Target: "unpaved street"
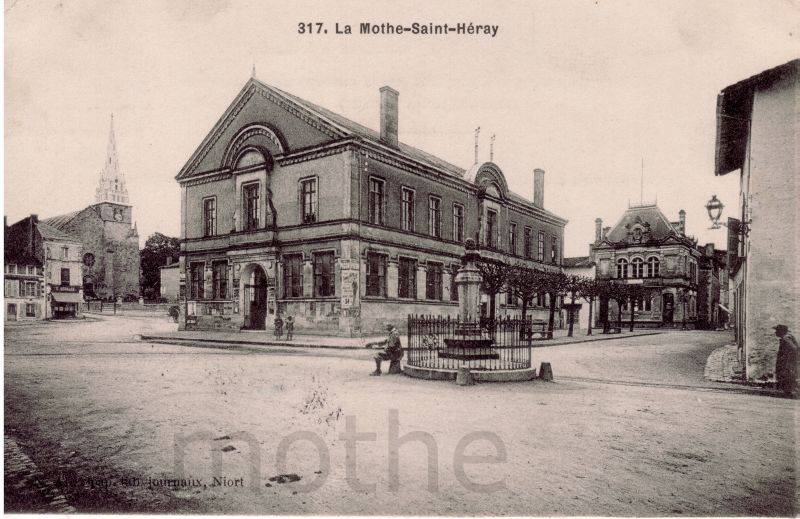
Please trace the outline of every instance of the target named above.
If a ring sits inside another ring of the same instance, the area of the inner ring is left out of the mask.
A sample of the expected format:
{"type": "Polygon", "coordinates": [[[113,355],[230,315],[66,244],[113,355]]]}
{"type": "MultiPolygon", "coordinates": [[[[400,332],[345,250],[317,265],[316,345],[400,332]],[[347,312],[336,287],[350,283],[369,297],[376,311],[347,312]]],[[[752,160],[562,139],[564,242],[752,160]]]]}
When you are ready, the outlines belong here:
{"type": "Polygon", "coordinates": [[[534,362],[551,361],[556,383],[485,384],[469,387],[397,376],[369,377],[371,352],[273,349],[260,352],[138,343],[134,334],[172,329],[167,319],[108,317],[96,321],[6,327],[5,354],[5,431],[79,512],[108,511],[309,514],[351,514],[718,515],[795,515],[795,402],[706,382],[701,378],[705,356],[731,337],[721,332],[684,332],[536,349],[534,362]],[[357,442],[345,440],[348,424],[360,435],[357,442]],[[458,453],[482,458],[459,460],[458,453]],[[392,445],[398,446],[397,459],[390,455],[392,445]],[[280,474],[297,474],[297,478],[275,478],[280,474]]]}

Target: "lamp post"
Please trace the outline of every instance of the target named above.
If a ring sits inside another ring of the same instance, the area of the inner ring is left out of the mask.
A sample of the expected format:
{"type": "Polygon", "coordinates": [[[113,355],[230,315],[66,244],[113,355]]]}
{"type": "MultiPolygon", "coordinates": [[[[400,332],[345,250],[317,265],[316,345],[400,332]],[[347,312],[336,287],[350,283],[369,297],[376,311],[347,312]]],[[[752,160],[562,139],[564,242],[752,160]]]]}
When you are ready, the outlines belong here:
{"type": "MultiPolygon", "coordinates": [[[[723,226],[728,227],[727,223],[719,221],[721,217],[724,208],[724,204],[719,200],[715,194],[714,194],[710,200],[706,203],[705,207],[708,213],[709,218],[712,223],[711,230],[719,229],[723,226]]],[[[738,233],[747,236],[749,232],[749,226],[751,219],[741,221],[738,225],[738,233]]]]}

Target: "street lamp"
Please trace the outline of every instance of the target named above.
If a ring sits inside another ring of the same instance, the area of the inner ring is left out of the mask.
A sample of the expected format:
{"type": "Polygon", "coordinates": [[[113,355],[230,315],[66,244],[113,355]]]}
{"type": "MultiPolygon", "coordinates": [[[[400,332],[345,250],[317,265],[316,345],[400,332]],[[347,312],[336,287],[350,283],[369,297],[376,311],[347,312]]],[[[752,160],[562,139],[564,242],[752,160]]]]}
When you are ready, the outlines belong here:
{"type": "Polygon", "coordinates": [[[718,229],[721,227],[719,222],[724,206],[724,204],[719,200],[715,193],[705,206],[713,226],[709,229],[718,229]]]}
{"type": "MultiPolygon", "coordinates": [[[[705,207],[708,213],[709,218],[712,223],[711,230],[719,229],[723,226],[728,227],[727,223],[719,221],[721,217],[724,208],[724,204],[719,200],[715,194],[714,194],[710,200],[706,203],[705,207]]],[[[749,225],[752,221],[748,220],[740,222],[738,225],[738,233],[747,236],[749,232],[749,225]]]]}

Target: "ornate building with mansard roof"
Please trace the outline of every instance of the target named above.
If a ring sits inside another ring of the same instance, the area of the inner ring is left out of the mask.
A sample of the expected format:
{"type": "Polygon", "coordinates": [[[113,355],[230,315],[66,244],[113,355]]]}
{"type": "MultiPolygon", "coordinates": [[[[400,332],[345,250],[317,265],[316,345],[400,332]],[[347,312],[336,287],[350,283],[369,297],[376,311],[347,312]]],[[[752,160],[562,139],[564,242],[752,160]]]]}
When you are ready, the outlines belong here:
{"type": "MultiPolygon", "coordinates": [[[[591,247],[591,256],[596,266],[596,280],[611,280],[643,287],[643,295],[633,306],[635,326],[664,326],[683,325],[685,319],[687,326],[695,327],[697,312],[698,265],[701,256],[696,240],[686,234],[685,211],[680,210],[678,221],[670,222],[655,204],[642,204],[629,207],[614,227],[604,227],[601,219],[596,219],[595,240],[591,247]]],[[[601,301],[596,314],[597,321],[602,323],[607,318],[614,322],[620,310],[615,302],[601,301]]],[[[621,308],[623,321],[629,322],[631,309],[629,303],[621,308]]]]}
{"type": "Polygon", "coordinates": [[[83,245],[83,294],[88,299],[127,299],[138,298],[140,293],[140,270],[139,237],[136,225],[132,221],[132,211],[125,178],[119,164],[112,115],[106,158],[95,194],[95,203],[83,209],[42,220],[48,224],[80,239],[83,245]]]}
{"type": "MultiPolygon", "coordinates": [[[[478,163],[466,170],[398,141],[398,92],[388,87],[380,88],[380,131],[372,130],[317,105],[251,78],[176,176],[182,192],[182,229],[181,280],[186,298],[181,307],[180,327],[188,329],[262,329],[272,327],[277,317],[293,316],[297,330],[351,336],[380,330],[388,320],[404,327],[408,313],[456,316],[458,308],[454,280],[468,238],[475,240],[484,257],[509,263],[524,263],[544,269],[559,270],[566,221],[543,207],[544,170],[535,172],[536,196],[522,197],[510,191],[501,168],[493,162],[478,163]]],[[[501,315],[518,311],[515,301],[500,297],[501,315]]]]}

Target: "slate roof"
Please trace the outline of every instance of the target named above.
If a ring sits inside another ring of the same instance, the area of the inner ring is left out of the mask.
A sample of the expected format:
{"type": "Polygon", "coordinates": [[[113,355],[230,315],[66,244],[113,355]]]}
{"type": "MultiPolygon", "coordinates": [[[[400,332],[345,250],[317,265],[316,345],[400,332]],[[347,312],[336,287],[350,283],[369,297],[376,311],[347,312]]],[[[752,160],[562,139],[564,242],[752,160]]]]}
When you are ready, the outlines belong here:
{"type": "Polygon", "coordinates": [[[64,214],[44,219],[40,221],[58,229],[61,229],[79,214],[84,210],[81,209],[64,214]]]}
{"type": "Polygon", "coordinates": [[[562,266],[566,268],[585,268],[592,267],[594,264],[590,256],[583,256],[579,257],[567,257],[563,258],[562,262],[562,266]]]}
{"type": "MultiPolygon", "coordinates": [[[[255,80],[263,87],[270,89],[296,103],[322,119],[331,122],[349,132],[376,143],[381,144],[380,133],[333,112],[327,109],[279,89],[255,80]]],[[[463,177],[465,170],[419,149],[400,142],[398,146],[399,151],[408,156],[423,163],[427,163],[458,177],[463,177]]]]}
{"type": "Polygon", "coordinates": [[[37,228],[43,239],[60,240],[81,242],[78,238],[72,235],[68,234],[49,224],[43,221],[37,223],[37,228]]]}
{"type": "Polygon", "coordinates": [[[620,220],[607,235],[607,240],[611,242],[619,242],[627,240],[627,232],[626,225],[634,225],[639,219],[650,224],[651,232],[651,238],[657,240],[662,240],[672,233],[681,236],[677,230],[668,220],[656,205],[645,205],[643,206],[636,206],[628,208],[620,220]]]}

